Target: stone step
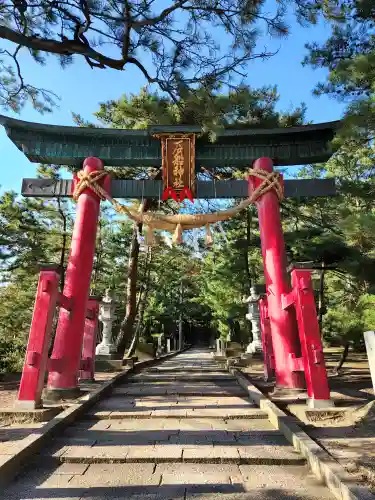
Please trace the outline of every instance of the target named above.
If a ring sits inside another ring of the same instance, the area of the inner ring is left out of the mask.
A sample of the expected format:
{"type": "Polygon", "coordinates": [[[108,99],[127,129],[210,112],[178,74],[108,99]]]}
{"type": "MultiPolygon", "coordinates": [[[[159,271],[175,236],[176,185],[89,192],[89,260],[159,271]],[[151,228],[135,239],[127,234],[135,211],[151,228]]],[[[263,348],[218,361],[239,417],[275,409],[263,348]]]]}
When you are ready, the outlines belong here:
{"type": "Polygon", "coordinates": [[[98,403],[95,407],[96,410],[131,410],[136,408],[140,410],[148,410],[150,411],[162,409],[180,409],[205,408],[217,409],[218,408],[226,409],[235,408],[249,408],[253,406],[246,397],[232,396],[198,396],[172,395],[166,396],[162,395],[138,397],[130,396],[124,396],[120,398],[118,394],[113,395],[98,403]]]}
{"type": "Polygon", "coordinates": [[[137,374],[132,375],[129,379],[134,380],[139,378],[144,379],[155,379],[159,380],[168,379],[181,379],[184,381],[189,380],[208,380],[212,379],[227,380],[236,380],[234,376],[227,372],[216,371],[201,373],[203,372],[194,372],[183,370],[181,371],[179,370],[175,372],[173,371],[167,371],[166,373],[158,372],[152,371],[154,372],[143,371],[137,374]]]}
{"type": "Polygon", "coordinates": [[[204,375],[182,374],[184,375],[170,374],[148,374],[150,375],[143,374],[139,374],[127,379],[126,383],[149,383],[180,382],[186,382],[187,380],[191,383],[200,383],[202,382],[214,384],[229,384],[232,382],[236,383],[236,379],[231,375],[209,375],[211,374],[204,375]]]}
{"type": "Polygon", "coordinates": [[[112,420],[108,419],[95,422],[85,420],[67,429],[63,435],[55,438],[55,442],[72,445],[83,444],[90,446],[109,442],[113,444],[132,446],[150,444],[154,445],[161,444],[183,444],[190,447],[195,447],[197,443],[216,446],[225,446],[270,444],[287,445],[284,436],[277,430],[273,429],[268,420],[260,419],[233,420],[215,419],[156,419],[152,420],[142,419],[112,420]]]}
{"type": "MultiPolygon", "coordinates": [[[[275,435],[276,432],[281,435],[263,415],[258,418],[253,418],[237,420],[228,420],[221,418],[200,418],[182,419],[176,418],[165,419],[163,418],[150,420],[148,419],[113,419],[93,421],[90,419],[82,420],[69,427],[60,438],[69,437],[78,437],[84,439],[88,435],[91,440],[94,433],[103,433],[103,431],[125,433],[129,431],[155,432],[167,430],[172,435],[188,431],[199,431],[206,432],[217,431],[231,433],[235,433],[239,437],[246,436],[253,433],[257,435],[264,434],[268,434],[275,435]]],[[[93,438],[98,439],[97,434],[93,438]]]]}
{"type": "Polygon", "coordinates": [[[143,390],[146,386],[148,387],[164,389],[164,388],[185,389],[211,389],[215,390],[220,389],[228,390],[233,389],[235,390],[241,387],[236,380],[231,380],[213,381],[209,380],[197,381],[191,381],[187,382],[174,380],[157,380],[153,383],[146,379],[140,379],[136,380],[128,381],[115,387],[124,389],[127,388],[134,390],[138,388],[143,390]]]}
{"type": "Polygon", "coordinates": [[[129,384],[128,386],[118,387],[112,391],[112,395],[125,396],[142,397],[162,395],[166,396],[171,395],[198,396],[215,396],[226,397],[238,396],[247,397],[247,392],[238,385],[232,388],[218,387],[204,387],[206,386],[199,387],[179,386],[175,385],[162,387],[162,386],[157,387],[147,384],[140,387],[133,387],[138,384],[129,384]]]}
{"type": "Polygon", "coordinates": [[[164,365],[159,366],[161,367],[151,368],[144,372],[147,373],[172,373],[170,372],[178,373],[182,372],[197,373],[205,373],[203,374],[212,373],[219,373],[228,374],[228,370],[224,369],[218,369],[217,364],[216,364],[215,368],[210,368],[188,367],[184,364],[183,367],[167,367],[164,365]]]}
{"type": "Polygon", "coordinates": [[[218,409],[202,408],[194,409],[180,409],[154,410],[138,410],[137,408],[122,410],[104,410],[102,411],[93,409],[85,415],[85,418],[96,420],[109,419],[143,419],[166,418],[194,419],[199,418],[236,419],[256,419],[261,418],[268,419],[267,413],[249,405],[249,408],[228,408],[224,409],[219,407],[218,409]]]}
{"type": "MultiPolygon", "coordinates": [[[[285,447],[290,448],[283,435],[276,431],[252,431],[252,435],[240,432],[232,432],[224,430],[210,429],[179,430],[166,428],[162,430],[156,429],[127,429],[111,427],[104,431],[95,430],[86,432],[86,436],[81,430],[71,431],[67,436],[55,438],[53,445],[54,450],[52,454],[60,456],[66,448],[93,447],[111,447],[115,449],[119,447],[137,448],[142,447],[158,447],[179,446],[185,449],[202,449],[206,451],[218,448],[225,448],[229,450],[235,450],[253,446],[262,446],[285,447]]],[[[223,451],[224,455],[229,453],[223,451]]]]}
{"type": "Polygon", "coordinates": [[[215,464],[169,463],[159,464],[147,463],[95,464],[75,464],[65,463],[52,467],[48,464],[42,463],[27,474],[21,475],[16,482],[6,492],[6,498],[17,500],[26,498],[49,500],[64,499],[105,500],[109,499],[144,500],[244,500],[270,498],[276,499],[323,500],[333,499],[327,488],[318,483],[311,475],[306,466],[294,466],[215,464]]]}
{"type": "Polygon", "coordinates": [[[119,385],[107,398],[100,401],[80,420],[76,421],[61,434],[53,439],[37,458],[37,466],[17,477],[13,490],[5,492],[4,498],[11,500],[31,499],[56,500],[245,500],[266,498],[312,500],[327,500],[331,498],[327,489],[306,480],[308,472],[304,458],[295,452],[280,432],[271,425],[267,413],[252,405],[244,391],[237,395],[238,387],[227,371],[218,369],[208,350],[191,350],[148,370],[133,375],[126,385],[119,385]]]}
{"type": "Polygon", "coordinates": [[[235,445],[231,446],[195,445],[176,444],[138,445],[131,446],[108,442],[90,445],[81,444],[68,446],[60,446],[50,457],[64,463],[135,463],[139,462],[148,463],[203,463],[212,464],[219,463],[247,464],[286,465],[301,465],[305,463],[305,459],[285,443],[285,447],[279,444],[235,445]]]}

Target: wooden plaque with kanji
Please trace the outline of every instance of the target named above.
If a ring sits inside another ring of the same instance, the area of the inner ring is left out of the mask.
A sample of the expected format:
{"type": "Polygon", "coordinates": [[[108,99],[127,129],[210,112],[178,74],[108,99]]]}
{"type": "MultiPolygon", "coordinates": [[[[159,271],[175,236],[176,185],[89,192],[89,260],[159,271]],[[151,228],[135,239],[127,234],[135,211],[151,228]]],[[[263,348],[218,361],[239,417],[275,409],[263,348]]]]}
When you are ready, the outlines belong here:
{"type": "Polygon", "coordinates": [[[182,192],[189,197],[194,198],[196,193],[195,164],[195,134],[163,134],[157,136],[161,139],[162,157],[163,187],[165,192],[175,193],[181,196],[182,192]]]}

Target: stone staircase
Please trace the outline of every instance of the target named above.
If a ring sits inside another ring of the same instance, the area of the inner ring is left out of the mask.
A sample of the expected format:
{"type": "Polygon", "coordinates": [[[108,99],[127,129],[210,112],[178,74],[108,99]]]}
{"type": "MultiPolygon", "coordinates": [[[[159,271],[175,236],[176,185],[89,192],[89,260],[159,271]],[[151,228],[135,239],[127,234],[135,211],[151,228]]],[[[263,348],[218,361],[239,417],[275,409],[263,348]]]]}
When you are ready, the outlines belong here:
{"type": "Polygon", "coordinates": [[[133,376],[122,385],[116,387],[108,398],[101,401],[81,420],[74,423],[60,436],[55,439],[5,493],[5,498],[12,500],[108,500],[206,499],[211,500],[290,499],[323,500],[332,498],[328,490],[312,478],[302,457],[298,455],[280,432],[274,429],[263,412],[249,402],[247,395],[228,372],[220,369],[208,350],[190,350],[133,376]]]}

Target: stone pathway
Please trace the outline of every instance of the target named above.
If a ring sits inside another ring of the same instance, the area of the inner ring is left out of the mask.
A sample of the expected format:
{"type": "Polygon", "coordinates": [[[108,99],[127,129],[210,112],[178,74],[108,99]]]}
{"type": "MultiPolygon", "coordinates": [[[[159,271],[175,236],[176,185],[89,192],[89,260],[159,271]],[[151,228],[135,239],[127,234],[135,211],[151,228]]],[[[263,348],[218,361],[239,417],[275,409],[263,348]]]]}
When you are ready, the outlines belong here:
{"type": "Polygon", "coordinates": [[[97,404],[82,420],[76,422],[50,444],[3,494],[7,500],[159,500],[163,499],[248,500],[253,499],[268,500],[324,500],[333,498],[327,489],[316,481],[309,472],[303,458],[297,454],[280,433],[271,426],[265,413],[249,403],[246,394],[231,375],[218,367],[208,350],[192,349],[159,365],[132,376],[126,383],[114,389],[111,396],[97,404]]]}

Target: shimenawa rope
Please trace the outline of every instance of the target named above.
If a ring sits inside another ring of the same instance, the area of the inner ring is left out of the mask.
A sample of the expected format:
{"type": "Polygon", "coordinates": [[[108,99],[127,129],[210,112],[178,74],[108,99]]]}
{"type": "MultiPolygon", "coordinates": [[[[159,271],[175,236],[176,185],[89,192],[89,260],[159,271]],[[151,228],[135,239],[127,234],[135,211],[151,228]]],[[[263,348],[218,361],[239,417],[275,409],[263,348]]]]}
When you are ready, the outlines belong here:
{"type": "Polygon", "coordinates": [[[206,214],[183,214],[167,215],[155,212],[144,212],[131,209],[121,204],[111,197],[97,182],[108,174],[104,171],[96,171],[88,173],[81,171],[77,174],[78,179],[73,194],[73,198],[77,201],[80,195],[85,189],[89,188],[102,200],[106,200],[110,202],[118,213],[124,214],[137,223],[142,223],[146,228],[146,244],[151,246],[154,242],[154,230],[162,230],[173,233],[173,243],[182,243],[182,235],[183,231],[206,226],[206,239],[208,244],[212,244],[212,237],[210,229],[210,225],[219,221],[225,221],[230,219],[253,203],[255,203],[258,198],[272,189],[274,189],[280,201],[283,199],[283,189],[278,172],[270,172],[260,169],[249,169],[249,175],[262,180],[261,184],[254,190],[251,196],[241,202],[236,206],[230,209],[206,214]]]}

